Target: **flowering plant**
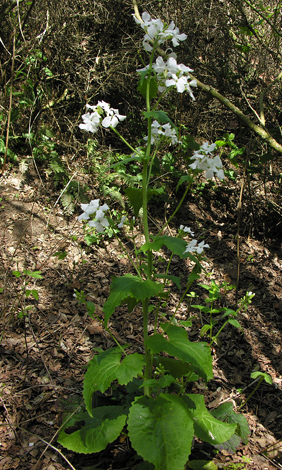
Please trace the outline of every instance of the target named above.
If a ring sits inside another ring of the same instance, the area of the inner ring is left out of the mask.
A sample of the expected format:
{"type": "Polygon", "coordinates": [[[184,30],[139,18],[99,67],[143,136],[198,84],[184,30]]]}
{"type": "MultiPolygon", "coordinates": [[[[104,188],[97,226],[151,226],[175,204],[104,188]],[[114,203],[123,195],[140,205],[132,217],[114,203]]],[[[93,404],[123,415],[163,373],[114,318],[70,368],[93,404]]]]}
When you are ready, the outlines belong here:
{"type": "MultiPolygon", "coordinates": [[[[142,188],[127,188],[126,193],[136,219],[142,209],[142,226],[145,242],[141,247],[135,247],[135,258],[130,260],[137,274],[127,274],[113,280],[108,298],[104,305],[104,328],[109,331],[109,320],[118,306],[126,302],[130,313],[137,304],[142,303],[144,353],[126,354],[127,346],[122,345],[113,337],[117,346],[106,351],[99,351],[88,364],[84,382],[83,395],[86,410],[68,418],[59,435],[59,442],[73,451],[86,453],[99,452],[122,433],[128,435],[132,445],[139,455],[157,470],[182,470],[190,454],[194,435],[216,446],[228,441],[231,447],[236,432],[237,440],[247,442],[246,424],[232,410],[228,409],[228,422],[218,419],[221,415],[220,409],[216,410],[216,417],[206,409],[203,395],[187,393],[187,383],[201,379],[206,383],[213,377],[211,350],[206,342],[191,343],[185,329],[192,324],[190,320],[177,321],[176,312],[192,284],[199,276],[204,249],[210,246],[203,241],[198,243],[191,228],[181,225],[177,238],[166,234],[166,228],[181,206],[196,174],[202,171],[206,178],[224,178],[222,163],[219,156],[212,157],[217,145],[205,143],[193,155],[186,175],[182,176],[178,185],[186,183],[184,195],[172,215],[157,235],[150,235],[148,221],[148,202],[158,191],[149,187],[153,164],[157,151],[162,144],[178,145],[181,141],[177,129],[165,112],[158,110],[160,99],[151,107],[158,92],[163,94],[174,88],[180,93],[187,91],[194,100],[191,88],[197,85],[196,79],[189,82],[190,67],[177,63],[177,56],[173,53],[167,57],[159,55],[154,62],[156,52],[160,53],[160,45],[171,40],[174,47],[186,39],[186,34],[180,34],[173,21],[168,25],[144,12],[141,19],[134,16],[135,21],[142,27],[145,33],[143,41],[144,48],[149,54],[149,65],[137,71],[140,75],[138,88],[146,101],[146,110],[143,114],[147,121],[148,134],[145,138],[146,146],[134,149],[127,143],[132,152],[130,160],[137,160],[142,166],[142,188]],[[186,281],[186,289],[169,321],[160,323],[162,303],[169,295],[168,283],[173,281],[180,290],[180,278],[168,273],[173,254],[183,260],[190,258],[194,266],[186,281]],[[98,391],[104,393],[115,381],[128,392],[117,393],[109,406],[93,406],[93,395],[98,391]],[[165,245],[172,254],[165,273],[158,273],[154,265],[154,253],[160,250],[165,245]],[[154,317],[153,333],[149,335],[149,314],[154,317]],[[184,240],[188,236],[192,238],[189,243],[184,240]]],[[[101,125],[119,134],[115,127],[126,118],[104,101],[99,101],[96,106],[86,106],[93,111],[82,116],[83,122],[79,128],[95,133],[101,125]]],[[[81,205],[83,212],[78,219],[83,220],[100,232],[111,223],[105,214],[109,208],[97,199],[81,205]]],[[[95,305],[87,301],[88,314],[95,315],[95,305]]],[[[127,221],[123,216],[118,225],[120,230],[127,221]]]]}

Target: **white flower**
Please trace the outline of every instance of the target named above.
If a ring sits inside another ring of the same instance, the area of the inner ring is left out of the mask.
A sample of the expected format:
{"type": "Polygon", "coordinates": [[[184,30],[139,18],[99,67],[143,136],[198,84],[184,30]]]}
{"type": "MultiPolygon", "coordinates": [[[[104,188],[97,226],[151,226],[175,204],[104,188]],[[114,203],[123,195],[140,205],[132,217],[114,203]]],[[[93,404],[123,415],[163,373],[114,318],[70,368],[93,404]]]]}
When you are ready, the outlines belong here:
{"type": "Polygon", "coordinates": [[[186,233],[188,233],[192,236],[194,236],[194,233],[189,227],[185,226],[185,227],[182,225],[180,225],[180,230],[182,230],[186,233]]]}
{"type": "Polygon", "coordinates": [[[99,199],[95,199],[97,200],[93,200],[88,204],[81,204],[81,207],[84,212],[76,219],[78,220],[87,220],[91,217],[88,217],[95,212],[96,212],[99,206],[99,199]]]}
{"type": "Polygon", "coordinates": [[[168,27],[163,33],[163,36],[167,39],[171,39],[174,47],[177,47],[175,46],[179,45],[179,41],[183,41],[186,40],[187,36],[185,33],[179,34],[179,28],[175,27],[175,25],[173,21],[172,21],[168,27]]]}
{"type": "Polygon", "coordinates": [[[124,216],[121,218],[121,222],[118,224],[118,228],[122,228],[124,224],[125,219],[126,221],[126,216],[124,216]]]}
{"type": "Polygon", "coordinates": [[[172,145],[177,144],[175,143],[180,143],[182,142],[178,140],[178,135],[177,137],[176,129],[174,128],[172,129],[170,123],[167,123],[162,126],[165,132],[164,133],[165,136],[170,138],[171,140],[172,145]]]}
{"type": "Polygon", "coordinates": [[[197,87],[197,81],[194,79],[188,83],[187,77],[182,75],[178,76],[176,74],[172,74],[172,78],[165,81],[165,84],[167,87],[175,85],[179,93],[182,93],[187,90],[193,100],[195,100],[195,98],[190,87],[193,86],[197,87]]]}
{"type": "MultiPolygon", "coordinates": [[[[177,143],[181,143],[178,139],[177,133],[175,128],[172,129],[170,123],[165,123],[167,124],[162,125],[156,120],[154,120],[151,126],[151,143],[152,145],[160,141],[162,135],[163,136],[168,138],[171,140],[171,144],[173,145],[177,143]]],[[[146,141],[148,140],[148,136],[144,137],[145,142],[146,141]]]]}
{"type": "Polygon", "coordinates": [[[103,127],[107,128],[111,126],[115,128],[119,122],[119,121],[123,121],[126,117],[125,115],[120,115],[118,109],[109,108],[108,115],[103,119],[102,123],[103,127]]]}
{"type": "Polygon", "coordinates": [[[197,240],[192,240],[187,246],[184,252],[182,253],[184,254],[188,252],[193,253],[191,252],[195,252],[199,254],[200,254],[203,252],[204,248],[209,248],[209,246],[208,244],[204,244],[204,241],[202,241],[197,247],[197,240]]]}
{"type": "Polygon", "coordinates": [[[141,21],[133,14],[135,20],[144,30],[146,34],[144,38],[143,43],[145,50],[150,51],[152,50],[152,46],[146,41],[152,41],[156,40],[159,45],[163,43],[166,39],[171,39],[174,47],[179,45],[179,41],[184,41],[187,37],[185,33],[179,34],[179,29],[175,27],[173,20],[166,29],[163,23],[160,19],[153,19],[147,12],[143,12],[141,21]]]}
{"type": "Polygon", "coordinates": [[[95,228],[97,232],[101,233],[103,232],[105,227],[109,226],[109,222],[108,221],[105,217],[98,220],[91,221],[87,224],[91,227],[93,227],[95,228]]]}
{"type": "Polygon", "coordinates": [[[82,114],[83,123],[79,124],[79,127],[84,130],[94,133],[96,133],[98,129],[100,122],[100,115],[96,111],[92,113],[87,113],[83,115],[82,114]]]}
{"type": "Polygon", "coordinates": [[[82,116],[84,123],[78,125],[80,128],[94,133],[97,132],[100,123],[101,117],[100,113],[106,113],[106,117],[103,119],[102,123],[103,127],[107,128],[111,126],[116,127],[119,122],[124,120],[127,117],[124,115],[119,115],[119,109],[111,108],[109,104],[103,101],[98,101],[98,104],[94,106],[87,104],[85,107],[94,111],[92,114],[88,113],[82,116]]]}
{"type": "Polygon", "coordinates": [[[81,207],[84,211],[84,213],[79,216],[77,220],[89,220],[91,215],[95,213],[95,220],[92,220],[87,223],[91,227],[95,227],[98,233],[99,232],[103,232],[105,227],[109,226],[109,223],[105,216],[104,212],[109,209],[108,205],[106,204],[103,205],[99,207],[99,199],[97,199],[92,201],[88,204],[81,204],[81,207]]]}
{"type": "Polygon", "coordinates": [[[196,169],[200,170],[205,171],[205,178],[210,179],[215,175],[221,180],[225,179],[222,163],[220,158],[217,154],[213,159],[211,155],[216,148],[216,144],[209,145],[206,141],[200,148],[199,150],[195,151],[191,159],[195,161],[189,165],[192,170],[196,169]]]}
{"type": "Polygon", "coordinates": [[[216,146],[216,144],[214,143],[209,146],[208,142],[205,142],[201,147],[202,150],[207,154],[207,153],[211,153],[215,150],[216,146]]]}

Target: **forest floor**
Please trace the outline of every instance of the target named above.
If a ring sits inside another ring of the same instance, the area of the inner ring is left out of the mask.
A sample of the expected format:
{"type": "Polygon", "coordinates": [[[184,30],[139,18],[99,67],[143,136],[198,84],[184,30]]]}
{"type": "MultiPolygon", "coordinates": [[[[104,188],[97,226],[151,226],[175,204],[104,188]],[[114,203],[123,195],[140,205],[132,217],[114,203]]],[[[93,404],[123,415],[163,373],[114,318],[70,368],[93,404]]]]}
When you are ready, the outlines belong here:
{"type": "MultiPolygon", "coordinates": [[[[135,464],[134,454],[127,439],[118,439],[99,454],[89,455],[76,454],[61,447],[56,440],[62,421],[66,400],[82,401],[82,385],[85,366],[93,354],[93,348],[107,349],[113,345],[112,339],[103,329],[100,323],[87,316],[86,310],[74,297],[74,289],[83,290],[89,300],[95,303],[97,315],[102,317],[102,308],[108,294],[112,276],[119,276],[131,271],[131,264],[123,257],[116,240],[106,240],[98,245],[87,246],[84,240],[83,224],[77,221],[77,215],[65,216],[58,203],[54,208],[57,196],[48,181],[44,189],[36,175],[27,179],[14,169],[0,179],[0,262],[2,314],[0,320],[1,339],[0,348],[1,391],[0,398],[0,470],[108,469],[133,469],[135,464]],[[38,290],[38,301],[29,296],[24,302],[22,296],[24,279],[11,273],[24,270],[41,271],[42,279],[32,279],[26,288],[38,290]],[[32,307],[24,318],[18,318],[23,305],[32,307]],[[67,254],[63,260],[54,255],[59,252],[67,254]]],[[[171,233],[176,233],[181,224],[191,227],[197,239],[204,239],[210,246],[203,264],[209,275],[201,274],[203,283],[229,281],[236,285],[239,259],[238,299],[250,290],[256,294],[247,312],[239,315],[242,331],[229,326],[219,335],[220,342],[213,350],[214,379],[205,387],[200,384],[193,384],[193,393],[205,394],[207,407],[211,409],[224,401],[231,400],[238,409],[256,385],[250,377],[254,369],[271,375],[274,384],[263,383],[241,410],[247,418],[250,429],[249,444],[241,446],[233,455],[224,450],[212,456],[210,447],[196,440],[193,452],[199,459],[206,460],[211,456],[219,468],[240,469],[265,469],[282,468],[282,282],[281,214],[265,203],[260,184],[254,179],[251,183],[251,193],[244,191],[240,228],[239,258],[237,241],[239,185],[229,180],[218,192],[210,191],[199,196],[190,195],[170,227],[171,233]],[[252,193],[252,205],[248,198],[252,193]]],[[[122,305],[111,318],[110,328],[122,344],[129,343],[131,352],[142,351],[142,312],[138,305],[130,315],[122,305]]],[[[201,322],[197,311],[189,308],[188,300],[183,302],[179,311],[179,318],[197,315],[188,333],[191,340],[208,340],[200,337],[201,322]]],[[[164,220],[164,206],[152,203],[150,209],[150,227],[153,233],[164,220]]],[[[171,274],[187,276],[190,261],[173,260],[171,274]]],[[[223,304],[231,308],[235,306],[237,293],[233,290],[222,297],[223,304]]],[[[168,319],[179,298],[179,291],[173,287],[173,296],[164,314],[168,319]]],[[[193,287],[197,304],[203,303],[207,293],[202,287],[193,287]]],[[[92,182],[90,199],[99,198],[99,188],[92,182]]],[[[166,207],[168,217],[177,202],[173,191],[170,206],[166,207]]],[[[161,256],[168,257],[164,250],[161,256]]]]}

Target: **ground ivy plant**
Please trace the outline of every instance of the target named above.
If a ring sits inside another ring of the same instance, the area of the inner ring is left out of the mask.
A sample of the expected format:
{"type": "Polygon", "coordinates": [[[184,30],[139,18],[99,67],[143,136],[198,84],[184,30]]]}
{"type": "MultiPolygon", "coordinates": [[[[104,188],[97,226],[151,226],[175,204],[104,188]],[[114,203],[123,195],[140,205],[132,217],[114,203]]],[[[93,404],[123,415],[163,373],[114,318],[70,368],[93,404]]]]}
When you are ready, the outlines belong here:
{"type": "MultiPolygon", "coordinates": [[[[81,205],[83,212],[79,218],[100,234],[114,224],[121,232],[128,225],[127,236],[133,241],[135,257],[128,256],[136,274],[128,274],[112,280],[109,297],[104,305],[103,327],[109,332],[109,321],[116,308],[125,303],[130,313],[137,304],[142,304],[143,320],[143,351],[128,354],[126,345],[122,345],[112,336],[116,346],[104,351],[99,349],[88,364],[83,387],[84,408],[68,417],[59,434],[59,443],[73,451],[83,453],[95,453],[104,449],[122,434],[127,436],[137,453],[147,464],[146,468],[158,470],[182,470],[190,456],[194,436],[215,446],[228,442],[247,442],[248,427],[243,417],[233,412],[232,405],[211,414],[206,407],[203,395],[187,393],[187,385],[193,381],[201,380],[206,383],[213,378],[211,349],[206,342],[191,342],[188,338],[186,327],[191,325],[191,321],[178,321],[175,314],[194,281],[199,278],[204,249],[209,247],[204,241],[198,242],[190,228],[181,226],[176,237],[166,234],[166,228],[182,204],[196,175],[203,173],[206,178],[225,178],[219,155],[213,156],[217,144],[204,143],[192,156],[185,175],[181,176],[178,186],[186,185],[183,197],[171,217],[156,235],[150,234],[148,220],[148,203],[151,198],[158,196],[158,188],[152,184],[152,169],[156,155],[161,155],[162,146],[181,144],[177,127],[160,107],[161,98],[173,88],[180,93],[187,92],[194,101],[192,90],[198,83],[189,77],[190,68],[177,62],[177,56],[169,47],[167,55],[160,47],[170,41],[174,47],[187,38],[172,22],[168,25],[144,12],[141,17],[134,16],[135,21],[142,27],[145,33],[143,44],[149,58],[149,64],[137,71],[140,77],[138,89],[145,99],[146,109],[143,114],[147,122],[148,133],[139,148],[134,148],[116,131],[116,126],[127,117],[103,101],[94,106],[87,104],[88,112],[82,116],[81,129],[94,133],[102,126],[113,130],[131,148],[132,154],[124,163],[137,162],[142,172],[141,184],[127,189],[126,194],[135,218],[123,216],[115,223],[109,215],[110,208],[98,199],[81,205]],[[160,322],[170,295],[169,285],[172,281],[180,289],[180,278],[169,274],[171,259],[176,256],[183,260],[190,258],[194,266],[187,278],[183,295],[172,316],[167,321],[160,322]],[[165,272],[158,273],[154,259],[164,245],[171,254],[165,272]],[[145,240],[141,247],[135,245],[136,237],[133,228],[137,228],[138,219],[145,240]],[[109,388],[112,392],[110,397],[102,396],[109,388]],[[153,326],[149,331],[149,318],[153,326]]],[[[90,315],[95,315],[95,305],[87,301],[87,308],[90,315]]],[[[79,301],[85,300],[76,292],[79,301]]]]}

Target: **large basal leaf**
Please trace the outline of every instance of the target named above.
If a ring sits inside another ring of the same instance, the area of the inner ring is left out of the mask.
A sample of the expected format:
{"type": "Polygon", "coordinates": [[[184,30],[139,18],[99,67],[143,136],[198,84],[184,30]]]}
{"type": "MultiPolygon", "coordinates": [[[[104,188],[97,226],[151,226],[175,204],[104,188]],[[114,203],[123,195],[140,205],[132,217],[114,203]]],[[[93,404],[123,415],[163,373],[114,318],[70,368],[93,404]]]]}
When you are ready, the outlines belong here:
{"type": "Polygon", "coordinates": [[[233,409],[233,405],[231,401],[224,403],[214,410],[211,411],[211,414],[218,419],[230,423],[236,423],[237,425],[236,434],[238,434],[242,440],[244,444],[248,444],[248,438],[250,434],[250,431],[247,420],[244,415],[236,413],[233,409]]]}
{"type": "Polygon", "coordinates": [[[193,436],[193,422],[181,398],[173,395],[161,395],[154,399],[150,397],[145,397],[137,398],[130,409],[128,420],[128,432],[133,447],[145,460],[154,464],[156,470],[178,470],[183,469],[191,452],[191,447],[193,436]]]}
{"type": "Polygon", "coordinates": [[[147,344],[153,353],[157,354],[164,351],[180,360],[192,365],[195,372],[206,381],[208,381],[213,378],[212,365],[212,359],[209,346],[205,342],[198,343],[190,342],[187,336],[187,332],[183,328],[170,324],[165,326],[165,332],[168,336],[168,340],[159,334],[153,335],[148,338],[147,344]]]}
{"type": "Polygon", "coordinates": [[[213,445],[220,444],[228,440],[234,433],[236,429],[236,424],[232,424],[224,423],[216,419],[207,409],[205,405],[204,398],[202,395],[189,394],[182,397],[188,407],[194,422],[194,432],[197,437],[204,441],[209,443],[213,445]]]}
{"type": "Polygon", "coordinates": [[[105,327],[109,319],[113,313],[116,307],[122,304],[126,299],[130,297],[134,299],[138,302],[154,296],[161,292],[163,288],[163,284],[158,284],[150,280],[143,280],[140,278],[131,274],[127,274],[123,276],[114,279],[111,285],[110,290],[110,294],[107,300],[104,305],[103,309],[105,314],[105,327]]]}
{"type": "Polygon", "coordinates": [[[120,385],[125,385],[135,377],[142,373],[142,370],[145,363],[143,355],[136,353],[128,355],[121,361],[121,357],[122,353],[119,348],[112,348],[93,358],[88,364],[87,371],[84,378],[83,395],[86,408],[90,415],[92,416],[92,397],[95,391],[99,390],[103,393],[108,389],[113,381],[117,380],[120,385]]]}
{"type": "Polygon", "coordinates": [[[188,257],[196,263],[197,263],[197,259],[190,253],[184,253],[187,246],[187,242],[182,239],[165,235],[161,235],[152,240],[154,242],[148,242],[141,246],[140,250],[145,253],[149,250],[159,251],[164,244],[172,253],[177,255],[181,258],[186,258],[188,257]]]}
{"type": "Polygon", "coordinates": [[[123,407],[119,406],[106,406],[93,409],[94,417],[90,417],[87,411],[71,418],[59,433],[58,442],[69,450],[80,453],[95,453],[105,449],[107,445],[117,439],[125,425],[127,416],[123,407]]]}

